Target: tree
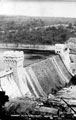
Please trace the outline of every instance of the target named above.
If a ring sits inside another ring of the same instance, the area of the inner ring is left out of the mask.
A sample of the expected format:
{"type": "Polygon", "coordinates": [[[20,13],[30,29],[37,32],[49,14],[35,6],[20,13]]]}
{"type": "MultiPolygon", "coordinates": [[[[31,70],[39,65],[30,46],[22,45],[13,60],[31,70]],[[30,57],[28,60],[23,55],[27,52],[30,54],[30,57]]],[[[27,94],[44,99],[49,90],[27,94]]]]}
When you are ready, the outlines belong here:
{"type": "Polygon", "coordinates": [[[76,26],[76,22],[75,20],[74,26],[76,26]]]}
{"type": "Polygon", "coordinates": [[[69,24],[68,28],[71,29],[72,29],[72,23],[69,23],[69,24]]]}
{"type": "Polygon", "coordinates": [[[66,33],[64,33],[61,35],[62,41],[63,42],[67,41],[66,40],[66,35],[67,37],[66,33]]]}

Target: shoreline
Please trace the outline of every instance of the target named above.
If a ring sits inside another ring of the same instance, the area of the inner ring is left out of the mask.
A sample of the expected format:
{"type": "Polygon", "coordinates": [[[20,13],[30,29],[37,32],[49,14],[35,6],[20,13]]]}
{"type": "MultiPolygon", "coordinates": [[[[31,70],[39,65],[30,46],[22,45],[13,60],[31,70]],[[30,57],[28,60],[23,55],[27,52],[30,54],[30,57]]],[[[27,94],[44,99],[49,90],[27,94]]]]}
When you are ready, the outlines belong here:
{"type": "Polygon", "coordinates": [[[34,50],[41,50],[46,51],[46,50],[50,51],[54,51],[55,50],[55,46],[53,45],[40,45],[26,44],[22,44],[8,43],[0,43],[0,49],[21,49],[34,50]]]}

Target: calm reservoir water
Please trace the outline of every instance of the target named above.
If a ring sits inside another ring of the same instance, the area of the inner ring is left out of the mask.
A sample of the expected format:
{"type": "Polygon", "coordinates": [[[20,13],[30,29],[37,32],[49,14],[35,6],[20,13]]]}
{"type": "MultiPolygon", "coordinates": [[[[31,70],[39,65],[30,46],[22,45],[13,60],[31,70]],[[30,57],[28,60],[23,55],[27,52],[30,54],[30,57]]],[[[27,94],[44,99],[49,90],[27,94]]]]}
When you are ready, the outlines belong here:
{"type": "MultiPolygon", "coordinates": [[[[50,53],[46,52],[48,53],[34,51],[30,51],[30,52],[25,50],[24,53],[24,67],[29,65],[40,61],[47,58],[52,55],[54,54],[52,53],[50,53]]],[[[7,49],[0,49],[0,70],[1,72],[4,68],[3,55],[4,52],[9,50],[7,49]]]]}

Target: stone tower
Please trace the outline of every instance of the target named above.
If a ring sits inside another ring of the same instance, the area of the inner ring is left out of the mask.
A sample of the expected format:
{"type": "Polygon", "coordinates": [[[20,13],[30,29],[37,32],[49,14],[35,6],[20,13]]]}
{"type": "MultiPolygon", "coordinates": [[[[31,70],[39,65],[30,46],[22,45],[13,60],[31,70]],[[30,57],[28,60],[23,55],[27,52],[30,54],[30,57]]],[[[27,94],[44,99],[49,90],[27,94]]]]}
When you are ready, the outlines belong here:
{"type": "Polygon", "coordinates": [[[7,51],[5,52],[4,53],[3,57],[4,61],[6,70],[7,69],[11,69],[23,67],[24,56],[23,51],[18,52],[20,51],[7,51]]]}
{"type": "Polygon", "coordinates": [[[23,66],[24,56],[23,51],[18,52],[20,51],[7,51],[5,52],[4,53],[3,58],[5,66],[5,69],[8,70],[12,70],[13,72],[13,76],[16,83],[19,89],[21,94],[23,95],[22,91],[21,91],[19,78],[22,79],[23,73],[23,66]]]}

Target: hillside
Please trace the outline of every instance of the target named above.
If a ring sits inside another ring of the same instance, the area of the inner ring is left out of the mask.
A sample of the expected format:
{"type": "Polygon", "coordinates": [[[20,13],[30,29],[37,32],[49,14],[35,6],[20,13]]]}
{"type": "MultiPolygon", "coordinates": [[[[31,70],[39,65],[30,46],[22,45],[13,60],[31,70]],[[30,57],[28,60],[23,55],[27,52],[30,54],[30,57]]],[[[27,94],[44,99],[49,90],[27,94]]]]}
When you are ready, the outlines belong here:
{"type": "Polygon", "coordinates": [[[76,22],[76,18],[70,18],[66,17],[68,18],[60,17],[34,17],[20,16],[0,16],[0,24],[5,23],[12,22],[13,21],[18,23],[16,24],[24,22],[25,23],[27,23],[25,24],[32,22],[30,21],[39,20],[44,20],[42,21],[46,24],[44,25],[56,24],[63,23],[61,24],[66,23],[72,23],[72,24],[76,22]]]}
{"type": "Polygon", "coordinates": [[[76,18],[62,18],[46,17],[29,17],[25,16],[27,17],[21,16],[0,16],[0,42],[3,43],[3,42],[6,43],[16,43],[33,44],[49,44],[62,43],[66,41],[69,37],[76,37],[76,33],[75,35],[76,29],[73,28],[72,25],[76,24],[76,18]],[[57,27],[59,28],[54,27],[50,27],[50,25],[55,25],[53,24],[57,25],[55,24],[67,24],[68,26],[69,27],[65,28],[62,26],[57,27]],[[35,29],[37,27],[40,29],[35,29]],[[48,26],[46,29],[45,26],[48,26]]]}

